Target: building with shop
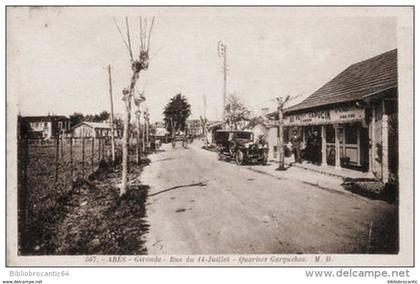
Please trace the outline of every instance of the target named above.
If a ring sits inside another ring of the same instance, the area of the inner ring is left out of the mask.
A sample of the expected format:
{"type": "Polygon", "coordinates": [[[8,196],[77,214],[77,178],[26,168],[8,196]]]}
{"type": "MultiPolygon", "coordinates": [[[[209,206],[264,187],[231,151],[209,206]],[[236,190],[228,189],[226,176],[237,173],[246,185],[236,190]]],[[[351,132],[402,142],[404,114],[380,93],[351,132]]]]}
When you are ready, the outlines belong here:
{"type": "Polygon", "coordinates": [[[353,64],[300,103],[284,110],[284,124],[286,128],[285,135],[289,136],[292,131],[297,131],[301,138],[304,146],[304,158],[322,166],[333,166],[339,169],[343,167],[367,172],[372,176],[384,182],[396,181],[398,177],[398,89],[397,48],[369,59],[353,64]]]}

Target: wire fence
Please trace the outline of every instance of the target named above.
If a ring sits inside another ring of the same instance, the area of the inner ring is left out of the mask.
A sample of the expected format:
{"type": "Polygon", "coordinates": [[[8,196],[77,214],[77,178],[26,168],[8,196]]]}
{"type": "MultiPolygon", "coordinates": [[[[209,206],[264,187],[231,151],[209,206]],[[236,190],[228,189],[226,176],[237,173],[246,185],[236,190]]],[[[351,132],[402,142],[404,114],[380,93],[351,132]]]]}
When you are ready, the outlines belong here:
{"type": "MultiPolygon", "coordinates": [[[[52,140],[34,139],[19,139],[18,144],[18,206],[19,212],[18,216],[19,234],[19,251],[27,252],[34,249],[33,254],[42,249],[37,248],[36,240],[49,239],[53,242],[48,226],[52,226],[55,222],[63,205],[73,189],[73,184],[80,178],[87,178],[96,171],[101,162],[112,162],[112,146],[110,137],[99,137],[95,138],[89,137],[77,138],[60,136],[52,140]]],[[[122,155],[122,139],[115,138],[115,162],[120,163],[122,155]]],[[[137,141],[132,139],[129,145],[129,151],[131,158],[136,156],[136,149],[142,149],[142,144],[137,148],[137,141]]]]}

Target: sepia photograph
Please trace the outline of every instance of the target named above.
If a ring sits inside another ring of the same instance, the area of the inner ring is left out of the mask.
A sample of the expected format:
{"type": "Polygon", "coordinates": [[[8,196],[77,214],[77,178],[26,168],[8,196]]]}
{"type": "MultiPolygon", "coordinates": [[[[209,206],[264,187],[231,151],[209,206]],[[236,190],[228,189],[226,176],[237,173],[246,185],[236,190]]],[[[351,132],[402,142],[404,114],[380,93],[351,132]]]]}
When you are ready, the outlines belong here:
{"type": "Polygon", "coordinates": [[[414,135],[414,93],[413,7],[352,7],[104,6],[7,6],[6,11],[6,93],[7,120],[6,266],[354,266],[414,266],[414,135]]]}

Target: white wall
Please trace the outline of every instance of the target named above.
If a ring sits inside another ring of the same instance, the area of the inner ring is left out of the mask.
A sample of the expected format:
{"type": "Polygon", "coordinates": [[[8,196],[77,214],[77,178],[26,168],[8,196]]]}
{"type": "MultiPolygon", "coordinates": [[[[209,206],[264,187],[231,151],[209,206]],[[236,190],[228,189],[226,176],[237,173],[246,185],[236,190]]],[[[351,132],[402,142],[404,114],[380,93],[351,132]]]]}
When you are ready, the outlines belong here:
{"type": "Polygon", "coordinates": [[[275,146],[277,149],[278,141],[278,127],[274,126],[271,126],[268,132],[267,139],[266,139],[268,143],[269,147],[269,151],[268,158],[270,160],[277,160],[278,158],[278,153],[279,152],[275,153],[274,148],[275,146]]]}

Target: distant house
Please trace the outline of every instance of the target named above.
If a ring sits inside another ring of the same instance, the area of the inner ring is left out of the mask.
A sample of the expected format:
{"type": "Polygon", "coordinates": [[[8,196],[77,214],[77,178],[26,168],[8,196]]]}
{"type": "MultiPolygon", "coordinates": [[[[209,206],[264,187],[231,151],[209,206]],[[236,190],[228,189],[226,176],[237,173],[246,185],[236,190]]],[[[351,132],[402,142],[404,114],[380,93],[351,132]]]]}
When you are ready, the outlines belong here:
{"type": "Polygon", "coordinates": [[[214,121],[216,122],[209,122],[207,128],[207,140],[210,145],[215,144],[215,139],[216,131],[223,128],[223,122],[219,121],[214,121]]]}
{"type": "MultiPolygon", "coordinates": [[[[269,154],[268,156],[269,160],[278,160],[278,147],[279,139],[278,112],[276,111],[267,114],[268,122],[267,124],[269,129],[266,140],[269,145],[269,154]]],[[[296,130],[301,138],[302,132],[300,129],[292,128],[287,128],[283,127],[283,140],[285,144],[291,151],[291,145],[288,139],[293,136],[293,132],[296,130]]]]}
{"type": "Polygon", "coordinates": [[[269,128],[270,128],[267,120],[263,117],[258,117],[251,119],[251,121],[242,129],[244,130],[248,130],[254,133],[254,138],[256,139],[259,137],[263,137],[266,141],[266,138],[268,134],[269,128]]]}
{"type": "Polygon", "coordinates": [[[165,127],[157,127],[156,129],[155,127],[153,134],[157,140],[159,140],[163,142],[167,142],[169,141],[170,133],[165,127]]]}
{"type": "MultiPolygon", "coordinates": [[[[72,133],[73,137],[96,137],[94,138],[103,137],[111,137],[111,126],[109,123],[99,122],[88,122],[84,121],[72,127],[72,133]]],[[[120,137],[119,132],[121,132],[116,129],[115,128],[114,133],[115,137],[120,137]]]]}
{"type": "MultiPolygon", "coordinates": [[[[269,119],[271,115],[265,115],[267,116],[262,116],[252,119],[247,126],[245,126],[244,130],[248,130],[253,132],[256,140],[259,136],[263,138],[265,142],[267,142],[269,148],[268,157],[269,160],[274,160],[278,159],[278,143],[279,131],[278,124],[276,120],[269,119]]],[[[284,135],[287,136],[287,134],[284,135]]]]}
{"type": "Polygon", "coordinates": [[[55,138],[58,135],[68,133],[70,130],[70,120],[68,117],[60,115],[48,115],[46,116],[26,116],[19,119],[20,123],[19,132],[19,137],[26,137],[36,139],[44,139],[46,140],[55,138]]]}
{"type": "Polygon", "coordinates": [[[203,128],[202,123],[200,119],[195,119],[193,120],[187,120],[186,123],[189,134],[190,134],[194,136],[201,136],[203,133],[203,128]]]}

